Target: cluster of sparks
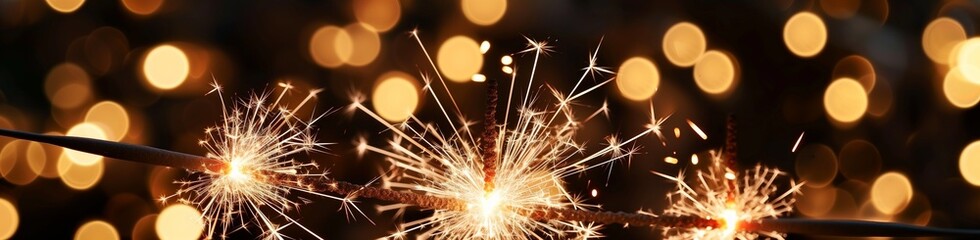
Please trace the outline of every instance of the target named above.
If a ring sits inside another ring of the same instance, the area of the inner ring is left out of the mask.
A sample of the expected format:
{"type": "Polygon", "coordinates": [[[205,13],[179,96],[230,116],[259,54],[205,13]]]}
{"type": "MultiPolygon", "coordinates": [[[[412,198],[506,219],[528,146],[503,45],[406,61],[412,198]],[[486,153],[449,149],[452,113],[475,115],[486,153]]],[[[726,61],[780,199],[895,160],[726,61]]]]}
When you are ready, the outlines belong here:
{"type": "MultiPolygon", "coordinates": [[[[576,99],[611,81],[606,80],[587,88],[581,86],[588,76],[613,73],[595,64],[595,53],[590,55],[589,64],[573,89],[567,95],[549,87],[557,102],[552,108],[535,108],[536,94],[531,91],[538,59],[549,52],[550,46],[545,42],[536,42],[528,39],[528,49],[519,53],[534,53],[534,63],[523,98],[514,96],[516,71],[511,73],[503,124],[496,125],[496,145],[490,149],[481,148],[470,128],[472,124],[459,114],[451,115],[446,107],[454,107],[459,112],[457,104],[446,88],[451,105],[438,100],[439,96],[432,91],[433,81],[425,76],[425,90],[433,97],[453,132],[445,134],[433,124],[424,122],[413,116],[401,124],[390,124],[362,104],[356,96],[351,108],[368,114],[396,134],[385,146],[373,146],[363,141],[358,147],[361,152],[369,151],[383,155],[402,174],[383,179],[388,188],[414,191],[437,197],[456,199],[464,203],[463,209],[434,209],[433,214],[426,218],[405,223],[390,237],[402,237],[413,231],[423,231],[418,236],[432,236],[442,239],[493,239],[592,238],[601,236],[596,232],[601,226],[590,223],[557,220],[541,221],[533,219],[529,213],[539,209],[560,208],[586,209],[598,207],[583,203],[581,199],[565,190],[562,178],[628,158],[636,152],[636,148],[623,148],[628,144],[651,133],[660,134],[660,125],[664,119],[654,119],[647,129],[624,141],[612,136],[607,139],[608,145],[594,152],[586,152],[584,144],[575,140],[576,133],[583,123],[608,111],[604,106],[583,119],[577,118],[571,107],[576,99]],[[496,166],[491,182],[487,181],[483,151],[496,151],[496,166]],[[511,116],[511,106],[517,111],[511,116]]],[[[380,206],[380,210],[404,209],[403,203],[389,206],[380,206]]],[[[431,59],[417,35],[412,33],[431,64],[431,59]]],[[[438,81],[445,89],[445,82],[436,70],[438,81]]]]}
{"type": "Polygon", "coordinates": [[[768,168],[758,165],[753,169],[738,173],[725,164],[720,154],[711,150],[711,163],[706,171],[698,171],[690,185],[682,172],[675,177],[657,172],[652,172],[676,183],[676,190],[667,195],[670,205],[664,212],[665,216],[700,217],[717,221],[719,227],[697,228],[681,228],[665,227],[663,234],[666,239],[755,239],[761,236],[776,239],[784,239],[783,233],[775,232],[745,231],[742,225],[766,218],[774,218],[792,213],[795,196],[803,185],[790,179],[790,187],[785,191],[780,192],[777,180],[786,173],[774,168],[768,168]]]}
{"type": "Polygon", "coordinates": [[[289,83],[280,83],[281,92],[272,99],[271,92],[253,96],[235,103],[232,108],[226,107],[220,86],[216,83],[210,93],[217,92],[222,102],[222,121],[219,125],[205,129],[205,139],[199,141],[200,145],[208,150],[207,158],[219,160],[224,163],[223,168],[198,174],[193,180],[179,181],[181,188],[175,195],[161,197],[161,202],[176,197],[179,201],[197,206],[206,225],[206,239],[227,238],[229,233],[255,226],[264,239],[286,239],[279,231],[290,225],[298,226],[316,238],[321,238],[286,214],[309,200],[301,199],[288,198],[290,191],[304,192],[336,199],[338,198],[314,192],[300,182],[284,180],[283,175],[289,179],[317,178],[324,177],[326,173],[315,171],[319,167],[313,162],[301,162],[293,156],[298,153],[323,152],[329,144],[317,142],[312,124],[326,114],[314,115],[305,120],[295,115],[299,109],[314,99],[319,90],[313,90],[297,105],[290,108],[283,103],[284,97],[294,88],[289,83]]]}

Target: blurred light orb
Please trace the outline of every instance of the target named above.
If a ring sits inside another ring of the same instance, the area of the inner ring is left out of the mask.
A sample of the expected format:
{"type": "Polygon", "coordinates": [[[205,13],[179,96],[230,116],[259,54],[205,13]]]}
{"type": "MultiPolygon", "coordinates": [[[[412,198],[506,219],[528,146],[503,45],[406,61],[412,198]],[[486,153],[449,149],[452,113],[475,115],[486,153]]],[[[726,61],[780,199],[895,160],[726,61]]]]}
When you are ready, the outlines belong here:
{"type": "Polygon", "coordinates": [[[963,46],[960,46],[957,55],[957,59],[956,66],[967,80],[974,84],[980,85],[980,37],[975,37],[963,42],[963,46]]]}
{"type": "Polygon", "coordinates": [[[124,107],[123,107],[118,103],[111,101],[103,101],[91,106],[85,116],[85,121],[99,126],[104,132],[107,140],[116,141],[120,141],[125,137],[130,125],[129,117],[124,107]]]}
{"type": "Polygon", "coordinates": [[[45,0],[48,5],[54,10],[61,13],[70,13],[75,11],[81,7],[84,4],[85,0],[45,0]]]}
{"type": "Polygon", "coordinates": [[[444,76],[450,80],[457,82],[465,82],[470,80],[473,75],[479,72],[483,64],[483,57],[480,51],[480,47],[478,43],[469,37],[459,35],[450,38],[441,45],[437,54],[436,62],[444,76]]]}
{"type": "Polygon", "coordinates": [[[190,72],[190,63],[186,54],[180,49],[172,45],[165,44],[153,48],[145,57],[142,68],[145,78],[150,85],[158,89],[165,90],[170,90],[178,87],[186,80],[190,72]]]}
{"type": "Polygon", "coordinates": [[[10,202],[4,198],[0,198],[0,239],[9,239],[13,236],[17,229],[19,225],[19,215],[15,206],[10,202]]]}
{"type": "Polygon", "coordinates": [[[913,189],[911,183],[905,175],[897,172],[888,172],[878,177],[873,184],[871,190],[871,200],[875,207],[879,212],[891,215],[896,214],[904,210],[913,197],[913,189]]]}
{"type": "Polygon", "coordinates": [[[980,140],[977,140],[966,146],[962,151],[959,158],[959,169],[961,174],[967,182],[975,186],[980,186],[980,140]]]}
{"type": "Polygon", "coordinates": [[[959,71],[959,68],[952,68],[946,75],[943,81],[943,92],[947,100],[953,105],[958,108],[962,108],[964,109],[974,107],[980,100],[980,84],[976,84],[967,80],[962,71],[959,71]]]}
{"type": "Polygon", "coordinates": [[[826,13],[832,17],[842,19],[853,17],[858,11],[861,5],[861,1],[849,0],[823,0],[819,1],[821,9],[826,13]]]}
{"type": "Polygon", "coordinates": [[[833,70],[832,79],[847,78],[858,80],[865,89],[865,92],[869,93],[875,88],[876,80],[876,74],[872,63],[864,57],[859,55],[850,55],[838,61],[833,70]]]}
{"type": "Polygon", "coordinates": [[[843,176],[847,178],[864,182],[871,182],[878,174],[881,168],[881,157],[876,147],[871,143],[867,141],[858,139],[850,141],[841,148],[838,157],[840,169],[839,170],[843,176]]]}
{"type": "Polygon", "coordinates": [[[724,94],[730,91],[738,78],[738,71],[737,66],[729,55],[719,51],[711,50],[703,54],[694,66],[694,79],[698,87],[703,91],[707,93],[717,95],[724,94]]]}
{"type": "Polygon", "coordinates": [[[820,53],[826,44],[828,35],[826,26],[822,19],[812,13],[804,11],[796,14],[789,19],[786,23],[783,30],[783,40],[790,51],[796,55],[805,58],[814,56],[820,53]]]}
{"type": "Polygon", "coordinates": [[[74,236],[74,240],[119,240],[120,238],[118,231],[110,224],[104,221],[98,220],[90,221],[86,223],[79,227],[74,236]]]}
{"type": "Polygon", "coordinates": [[[122,3],[126,9],[135,14],[142,15],[149,15],[157,11],[163,4],[165,0],[121,0],[122,3]]]}
{"type": "Polygon", "coordinates": [[[868,103],[868,99],[864,88],[860,83],[853,79],[847,78],[841,78],[832,82],[826,90],[823,98],[824,108],[827,113],[833,120],[844,123],[851,123],[860,119],[864,114],[867,109],[868,103]]]}
{"type": "Polygon", "coordinates": [[[801,181],[805,181],[808,187],[817,188],[825,187],[831,183],[837,174],[838,170],[837,158],[834,151],[828,146],[821,144],[812,144],[806,146],[797,153],[797,157],[795,163],[795,170],[797,175],[801,181]]]}
{"type": "Polygon", "coordinates": [[[32,170],[29,161],[31,160],[24,157],[28,154],[29,142],[24,140],[15,140],[4,145],[0,151],[0,175],[7,182],[16,185],[26,185],[32,182],[37,178],[38,174],[32,170]]]}
{"type": "Polygon", "coordinates": [[[940,64],[945,64],[949,63],[949,59],[953,49],[957,44],[967,39],[967,35],[963,26],[955,20],[947,17],[942,17],[934,20],[927,25],[923,33],[922,40],[922,47],[927,56],[933,61],[940,64]]]}
{"type": "Polygon", "coordinates": [[[417,80],[405,73],[396,71],[392,71],[385,74],[378,78],[378,83],[372,95],[372,103],[375,110],[381,117],[390,122],[401,122],[406,120],[413,114],[417,107],[419,102],[418,89],[416,85],[417,80]]]}
{"type": "Polygon", "coordinates": [[[644,101],[652,97],[658,89],[660,78],[658,70],[652,61],[646,58],[640,57],[633,57],[623,62],[620,66],[617,72],[616,84],[621,94],[627,99],[637,101],[644,101]]]}
{"type": "Polygon", "coordinates": [[[372,27],[378,32],[385,32],[393,28],[399,20],[401,13],[401,7],[398,0],[356,0],[352,2],[355,18],[360,22],[366,24],[372,27]]]}
{"type": "Polygon", "coordinates": [[[89,166],[77,164],[68,158],[66,154],[62,154],[57,163],[57,170],[60,176],[61,182],[72,189],[81,190],[86,190],[97,184],[101,179],[104,173],[104,161],[98,161],[94,164],[89,166]]]}
{"type": "MultiPolygon", "coordinates": [[[[378,33],[369,25],[358,23],[348,25],[344,28],[345,32],[350,36],[351,44],[349,57],[346,61],[346,63],[352,66],[363,66],[372,62],[379,54],[381,47],[381,42],[378,33]]],[[[336,41],[336,46],[338,53],[344,47],[342,41],[336,41]]]]}
{"type": "MultiPolygon", "coordinates": [[[[104,140],[108,140],[106,133],[99,125],[87,122],[83,122],[74,126],[66,132],[66,136],[83,137],[104,140]]],[[[73,150],[65,148],[64,151],[68,158],[72,160],[76,164],[87,166],[90,166],[102,160],[102,156],[73,150]]]]}
{"type": "Polygon", "coordinates": [[[834,187],[823,187],[819,188],[808,186],[801,187],[801,194],[798,198],[796,205],[797,208],[800,212],[809,217],[821,217],[827,214],[834,207],[834,203],[837,196],[837,192],[841,190],[834,187]]]}
{"type": "Polygon", "coordinates": [[[506,65],[511,65],[513,62],[513,58],[509,55],[503,55],[505,56],[501,57],[501,64],[506,65]]]}
{"type": "Polygon", "coordinates": [[[26,158],[28,165],[33,173],[36,175],[44,174],[48,163],[48,159],[46,151],[41,143],[35,142],[30,142],[26,150],[26,158]]]}
{"type": "Polygon", "coordinates": [[[318,28],[310,39],[309,48],[310,53],[314,61],[320,66],[328,68],[335,68],[343,65],[350,58],[352,53],[351,49],[352,41],[351,36],[343,29],[336,26],[329,25],[318,28]]]}
{"type": "Polygon", "coordinates": [[[706,39],[702,31],[698,26],[688,22],[682,22],[674,25],[668,29],[663,38],[662,47],[666,58],[673,64],[680,67],[689,67],[695,64],[705,51],[707,46],[706,39]]]}
{"type": "Polygon", "coordinates": [[[507,9],[507,0],[461,0],[461,7],[466,18],[471,22],[478,25],[485,26],[491,25],[499,21],[504,15],[507,9]]]}
{"type": "Polygon", "coordinates": [[[72,109],[81,105],[91,98],[92,93],[91,88],[91,79],[85,70],[74,63],[66,62],[53,67],[48,73],[45,79],[45,93],[53,106],[63,109],[72,109]]]}
{"type": "Polygon", "coordinates": [[[157,214],[150,214],[142,217],[134,224],[132,230],[130,239],[135,240],[151,240],[158,239],[156,235],[154,230],[157,214]]]}
{"type": "Polygon", "coordinates": [[[205,226],[201,214],[196,208],[182,204],[172,204],[161,211],[156,220],[155,227],[157,235],[161,240],[194,240],[200,238],[205,226]]]}

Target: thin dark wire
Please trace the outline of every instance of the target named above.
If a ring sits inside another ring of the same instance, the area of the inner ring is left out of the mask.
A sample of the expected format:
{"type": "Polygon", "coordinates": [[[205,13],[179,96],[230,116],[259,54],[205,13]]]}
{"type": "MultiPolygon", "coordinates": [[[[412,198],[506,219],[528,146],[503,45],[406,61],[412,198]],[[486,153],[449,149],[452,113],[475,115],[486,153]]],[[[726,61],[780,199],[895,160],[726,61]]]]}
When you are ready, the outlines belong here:
{"type": "Polygon", "coordinates": [[[827,220],[783,218],[781,219],[766,219],[756,223],[745,224],[744,229],[751,231],[771,231],[809,235],[847,237],[873,237],[877,236],[900,237],[946,237],[967,238],[980,239],[980,230],[964,229],[953,229],[929,227],[899,223],[850,220],[827,220]]]}

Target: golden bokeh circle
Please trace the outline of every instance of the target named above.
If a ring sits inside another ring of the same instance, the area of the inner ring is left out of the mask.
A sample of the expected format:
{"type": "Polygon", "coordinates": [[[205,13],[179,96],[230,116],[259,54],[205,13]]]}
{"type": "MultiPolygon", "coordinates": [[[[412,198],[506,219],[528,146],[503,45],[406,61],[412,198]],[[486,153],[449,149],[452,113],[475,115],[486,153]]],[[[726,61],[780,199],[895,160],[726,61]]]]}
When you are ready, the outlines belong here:
{"type": "MultiPolygon", "coordinates": [[[[74,126],[68,130],[66,134],[68,136],[90,138],[104,140],[108,140],[105,131],[98,125],[92,123],[84,122],[74,126]]],[[[89,166],[102,161],[102,156],[94,154],[68,149],[65,149],[64,152],[70,160],[71,159],[75,164],[89,166]]]]}
{"type": "Polygon", "coordinates": [[[873,181],[880,171],[881,167],[881,157],[876,147],[871,143],[867,141],[858,139],[850,141],[841,148],[838,155],[839,163],[839,170],[844,177],[865,182],[869,182],[873,181]]]}
{"type": "Polygon", "coordinates": [[[85,0],[45,0],[48,6],[49,6],[54,10],[61,13],[69,13],[73,12],[77,10],[84,4],[85,0]]]}
{"type": "Polygon", "coordinates": [[[834,68],[832,75],[832,79],[847,78],[858,80],[864,87],[866,92],[870,93],[875,88],[877,77],[873,66],[869,60],[862,56],[858,55],[851,55],[838,61],[834,68]]]}
{"type": "Polygon", "coordinates": [[[170,90],[176,88],[184,83],[190,73],[190,61],[184,51],[177,47],[169,44],[163,44],[155,47],[147,53],[143,61],[142,69],[144,78],[152,87],[162,90],[170,90]]]}
{"type": "Polygon", "coordinates": [[[201,214],[196,208],[182,204],[172,204],[161,211],[156,220],[155,229],[158,237],[162,240],[192,240],[199,239],[205,227],[201,214]]]}
{"type": "Polygon", "coordinates": [[[801,148],[797,154],[795,165],[795,171],[800,180],[806,182],[807,186],[814,188],[820,188],[829,185],[834,179],[837,174],[838,169],[837,158],[834,151],[828,146],[821,144],[811,144],[801,148]]]}
{"type": "Polygon", "coordinates": [[[39,175],[34,171],[30,165],[30,159],[26,158],[28,151],[30,142],[22,140],[15,140],[4,145],[0,151],[0,176],[8,182],[17,185],[26,185],[34,181],[39,175]]]}
{"type": "Polygon", "coordinates": [[[101,179],[104,173],[104,161],[98,161],[94,164],[86,166],[77,164],[68,158],[66,154],[63,153],[59,158],[57,164],[57,170],[60,176],[61,182],[72,189],[81,190],[88,189],[97,184],[101,179]]]}
{"type": "MultiPolygon", "coordinates": [[[[372,62],[379,54],[381,47],[381,43],[379,35],[371,26],[360,23],[354,23],[346,26],[344,29],[350,38],[352,44],[350,57],[346,61],[346,63],[352,66],[363,66],[372,62]]],[[[342,42],[338,41],[335,47],[339,50],[342,46],[342,42]]]]}
{"type": "Polygon", "coordinates": [[[673,25],[664,35],[662,45],[663,51],[667,59],[674,65],[682,67],[689,67],[695,64],[701,56],[705,52],[707,45],[706,39],[703,32],[698,26],[688,22],[683,22],[673,25]]]}
{"type": "Polygon", "coordinates": [[[871,200],[877,210],[882,213],[890,215],[894,215],[904,210],[913,197],[913,189],[911,183],[905,175],[897,172],[888,172],[878,177],[873,184],[871,190],[871,200]]]}
{"type": "Polygon", "coordinates": [[[660,78],[659,72],[653,62],[646,58],[642,57],[632,57],[621,64],[617,72],[616,84],[621,94],[627,99],[637,101],[644,101],[652,97],[656,92],[659,86],[660,78]]]}
{"type": "Polygon", "coordinates": [[[355,17],[359,22],[369,25],[379,32],[386,32],[396,25],[401,15],[401,7],[398,0],[355,0],[352,4],[355,17]]]}
{"type": "Polygon", "coordinates": [[[821,217],[827,214],[832,209],[839,190],[833,187],[817,187],[805,186],[800,189],[801,193],[797,199],[796,207],[799,212],[809,217],[821,217]]]}
{"type": "Polygon", "coordinates": [[[868,98],[864,88],[860,83],[853,79],[847,78],[841,78],[832,82],[827,88],[823,98],[824,108],[829,117],[838,122],[847,123],[851,123],[857,121],[863,116],[867,109],[868,103],[868,98]]]}
{"type": "Polygon", "coordinates": [[[351,49],[352,41],[350,35],[343,29],[336,26],[329,25],[318,28],[311,37],[309,45],[309,52],[315,63],[323,67],[334,68],[341,66],[350,58],[352,53],[351,49]]]}
{"type": "Polygon", "coordinates": [[[791,52],[800,57],[811,57],[820,53],[826,44],[828,36],[826,25],[820,17],[812,13],[804,11],[796,14],[786,21],[783,31],[783,39],[785,44],[791,52]]]}
{"type": "Polygon", "coordinates": [[[980,100],[980,84],[975,84],[966,79],[962,71],[959,71],[958,68],[953,68],[948,72],[943,80],[943,93],[947,100],[954,106],[960,108],[970,108],[976,105],[980,100]]]}
{"type": "Polygon", "coordinates": [[[119,240],[120,238],[118,231],[112,225],[107,222],[99,220],[91,221],[86,223],[79,227],[74,236],[74,240],[119,240]]]}
{"type": "Polygon", "coordinates": [[[129,129],[130,123],[129,116],[124,107],[118,103],[111,101],[102,101],[90,107],[85,116],[85,122],[91,123],[99,126],[104,132],[106,140],[118,141],[124,138],[129,129]]]}
{"type": "Polygon", "coordinates": [[[922,39],[922,47],[927,56],[934,62],[942,64],[947,64],[953,49],[957,44],[967,39],[967,35],[962,25],[954,19],[943,17],[934,20],[927,25],[923,32],[922,39]]]}
{"type": "Polygon", "coordinates": [[[959,157],[959,170],[964,179],[969,183],[975,186],[980,186],[980,140],[977,140],[964,147],[959,157]]]}
{"type": "Polygon", "coordinates": [[[858,11],[861,5],[861,1],[849,0],[820,0],[819,4],[822,10],[830,16],[835,18],[842,19],[853,17],[858,11]]]}
{"type": "Polygon", "coordinates": [[[90,99],[92,94],[91,87],[91,79],[85,70],[74,63],[66,62],[58,65],[50,69],[45,79],[45,93],[53,106],[63,109],[72,109],[80,106],[90,99]]]}
{"type": "Polygon", "coordinates": [[[129,11],[135,14],[142,15],[149,15],[155,12],[163,5],[165,0],[121,0],[123,6],[129,11]]]}
{"type": "Polygon", "coordinates": [[[15,206],[10,202],[4,198],[0,198],[0,239],[10,239],[15,234],[18,227],[20,221],[18,212],[15,206]]]}
{"type": "Polygon", "coordinates": [[[134,224],[131,235],[131,239],[136,240],[151,240],[158,239],[155,233],[155,228],[154,230],[157,214],[150,214],[142,217],[134,224]]]}
{"type": "Polygon", "coordinates": [[[381,117],[390,122],[401,122],[409,118],[417,108],[419,101],[418,87],[416,85],[417,80],[405,73],[396,71],[392,71],[382,75],[378,78],[378,82],[372,94],[372,104],[374,109],[381,117]]]}
{"type": "Polygon", "coordinates": [[[703,54],[694,66],[694,79],[698,87],[703,91],[710,94],[721,95],[730,92],[737,80],[739,72],[737,65],[729,55],[723,52],[714,50],[710,50],[703,54]]]}
{"type": "Polygon", "coordinates": [[[483,64],[483,57],[480,51],[480,47],[478,43],[469,37],[459,35],[447,39],[440,47],[437,54],[436,62],[444,76],[450,80],[457,82],[465,82],[470,80],[473,75],[479,72],[483,64]]]}
{"type": "Polygon", "coordinates": [[[967,40],[959,47],[956,53],[956,57],[955,68],[959,68],[965,79],[974,84],[980,85],[980,37],[975,37],[967,40]]]}
{"type": "Polygon", "coordinates": [[[504,15],[507,9],[507,0],[461,0],[461,6],[463,14],[469,21],[478,25],[486,26],[491,25],[499,21],[504,15]]]}

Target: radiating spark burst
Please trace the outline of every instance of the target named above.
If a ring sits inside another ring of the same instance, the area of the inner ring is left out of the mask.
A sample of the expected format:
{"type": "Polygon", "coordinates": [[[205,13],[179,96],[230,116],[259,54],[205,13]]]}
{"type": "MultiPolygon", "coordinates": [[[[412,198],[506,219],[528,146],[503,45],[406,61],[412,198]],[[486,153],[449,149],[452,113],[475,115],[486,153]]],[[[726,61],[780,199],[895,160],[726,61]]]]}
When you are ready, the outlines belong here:
{"type": "Polygon", "coordinates": [[[177,182],[182,186],[175,195],[160,198],[161,202],[188,193],[188,198],[178,200],[198,206],[207,226],[206,238],[228,238],[231,232],[253,226],[258,228],[260,237],[271,239],[285,239],[280,230],[291,225],[298,226],[317,239],[321,238],[286,214],[308,201],[304,199],[295,200],[287,197],[291,191],[305,192],[334,199],[345,200],[340,198],[310,192],[300,181],[281,181],[283,176],[299,179],[325,177],[326,171],[317,172],[318,165],[313,162],[301,162],[293,158],[294,154],[325,151],[328,143],[317,142],[312,124],[328,113],[316,114],[305,120],[296,116],[297,111],[316,97],[319,90],[312,90],[299,104],[291,108],[282,103],[284,97],[292,90],[293,86],[287,83],[277,84],[282,91],[269,103],[271,92],[257,95],[253,94],[249,99],[238,102],[231,108],[227,108],[219,85],[214,82],[212,93],[217,92],[222,104],[222,121],[219,125],[205,129],[205,139],[199,141],[200,145],[207,149],[206,157],[226,162],[225,169],[218,171],[209,171],[199,175],[193,180],[177,182]],[[286,219],[282,225],[274,220],[286,219]]]}
{"type": "MultiPolygon", "coordinates": [[[[492,149],[481,149],[470,127],[474,124],[462,116],[454,98],[436,69],[438,81],[447,95],[435,95],[432,79],[423,76],[426,90],[435,101],[452,131],[446,134],[433,124],[423,122],[414,116],[400,124],[389,124],[361,103],[362,97],[356,96],[350,109],[363,112],[387,127],[395,135],[386,146],[372,146],[361,140],[358,147],[361,152],[368,151],[384,155],[394,168],[405,172],[400,176],[383,179],[384,185],[396,189],[407,189],[438,197],[455,199],[465,203],[458,209],[437,209],[427,218],[402,224],[390,238],[401,238],[413,231],[424,231],[418,236],[445,239],[527,239],[579,237],[584,238],[598,237],[599,225],[554,220],[548,221],[536,221],[528,214],[538,209],[553,208],[591,208],[598,207],[585,204],[577,197],[564,189],[563,178],[594,168],[608,165],[635,154],[637,149],[623,147],[642,137],[655,132],[659,135],[660,126],[666,118],[654,118],[644,131],[626,140],[619,140],[612,137],[607,140],[610,144],[594,152],[587,153],[584,144],[573,139],[583,123],[609,110],[604,106],[583,119],[577,118],[572,108],[578,98],[613,80],[606,80],[590,87],[583,87],[583,81],[589,76],[611,74],[609,70],[596,64],[596,52],[589,55],[589,64],[570,92],[566,94],[549,87],[557,102],[549,107],[535,107],[538,98],[536,92],[531,92],[538,60],[552,48],[547,43],[528,40],[528,48],[520,53],[534,53],[534,61],[523,98],[515,96],[516,71],[511,75],[503,124],[497,125],[496,146],[492,149]],[[497,151],[495,176],[490,184],[486,183],[482,151],[497,151]],[[447,107],[453,108],[457,114],[451,115],[447,107]],[[449,102],[439,100],[442,96],[448,96],[449,102]],[[511,105],[518,110],[511,116],[511,105]]],[[[412,34],[435,70],[431,58],[414,30],[412,34]]],[[[404,205],[381,206],[379,210],[404,209],[404,205]]]]}
{"type": "Polygon", "coordinates": [[[676,191],[668,194],[668,199],[671,204],[663,213],[668,216],[688,216],[701,217],[718,221],[718,228],[665,228],[663,233],[666,239],[755,239],[761,236],[777,239],[784,239],[784,234],[777,232],[754,232],[741,229],[741,224],[767,218],[776,218],[792,212],[795,198],[803,184],[790,180],[789,189],[779,194],[776,180],[786,173],[774,168],[768,168],[758,165],[753,169],[737,173],[724,165],[720,155],[711,150],[713,164],[708,167],[707,171],[698,171],[693,186],[687,183],[683,172],[674,177],[657,172],[652,172],[677,183],[676,191]]]}

